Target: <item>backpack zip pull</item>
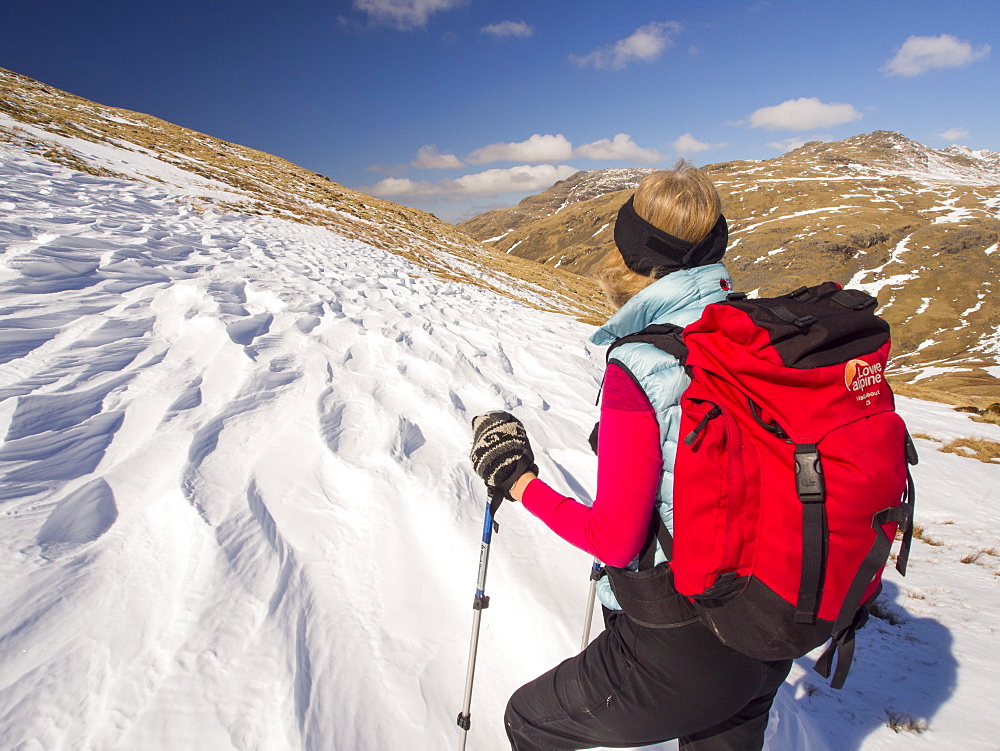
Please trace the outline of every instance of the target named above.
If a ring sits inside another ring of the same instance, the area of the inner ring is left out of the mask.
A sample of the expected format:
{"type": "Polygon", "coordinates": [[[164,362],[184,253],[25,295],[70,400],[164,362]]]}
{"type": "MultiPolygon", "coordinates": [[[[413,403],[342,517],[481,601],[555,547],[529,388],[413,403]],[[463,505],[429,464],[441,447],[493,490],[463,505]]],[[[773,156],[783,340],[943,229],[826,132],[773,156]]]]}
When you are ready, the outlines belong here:
{"type": "Polygon", "coordinates": [[[749,397],[747,397],[747,403],[751,414],[758,424],[768,431],[774,434],[779,438],[789,443],[792,443],[789,437],[781,427],[775,422],[765,423],[760,413],[760,407],[749,397]]]}
{"type": "Polygon", "coordinates": [[[686,445],[692,445],[697,438],[699,433],[704,429],[710,421],[722,415],[722,411],[720,407],[715,405],[702,419],[698,424],[683,440],[686,445]]]}

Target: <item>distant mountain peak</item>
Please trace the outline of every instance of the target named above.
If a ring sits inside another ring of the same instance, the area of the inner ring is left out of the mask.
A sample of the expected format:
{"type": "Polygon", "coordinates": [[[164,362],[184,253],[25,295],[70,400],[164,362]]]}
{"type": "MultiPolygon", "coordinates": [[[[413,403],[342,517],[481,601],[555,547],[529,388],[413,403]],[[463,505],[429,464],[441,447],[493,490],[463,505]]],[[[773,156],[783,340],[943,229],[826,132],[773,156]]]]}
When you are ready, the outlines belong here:
{"type": "MultiPolygon", "coordinates": [[[[580,170],[564,180],[558,182],[541,194],[549,198],[549,213],[555,213],[570,205],[621,190],[634,190],[645,176],[658,170],[650,168],[608,168],[599,170],[580,170]]],[[[538,195],[525,198],[519,204],[530,208],[538,195]]]]}
{"type": "Polygon", "coordinates": [[[980,150],[974,150],[966,146],[958,145],[952,145],[942,150],[943,152],[957,156],[980,161],[996,169],[1000,170],[1000,153],[984,149],[980,150]]]}
{"type": "Polygon", "coordinates": [[[822,163],[838,165],[841,170],[853,171],[859,175],[876,173],[887,176],[904,176],[927,185],[953,184],[975,186],[987,186],[1000,184],[1000,155],[987,151],[976,152],[966,147],[954,146],[938,150],[919,143],[896,131],[879,130],[866,134],[862,134],[837,142],[810,142],[784,156],[765,162],[771,164],[797,164],[804,167],[822,163]]]}

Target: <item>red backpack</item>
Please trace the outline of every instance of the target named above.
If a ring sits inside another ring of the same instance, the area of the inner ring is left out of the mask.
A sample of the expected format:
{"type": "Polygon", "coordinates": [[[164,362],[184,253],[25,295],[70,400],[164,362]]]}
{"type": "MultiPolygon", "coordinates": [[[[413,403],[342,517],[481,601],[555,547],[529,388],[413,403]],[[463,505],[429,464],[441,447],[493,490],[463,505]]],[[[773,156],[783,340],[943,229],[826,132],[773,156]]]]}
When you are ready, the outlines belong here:
{"type": "Polygon", "coordinates": [[[835,653],[838,664],[830,685],[841,688],[853,657],[855,631],[866,621],[897,531],[903,536],[895,567],[904,575],[912,528],[914,489],[908,466],[918,459],[884,374],[890,345],[888,324],[875,315],[875,298],[829,282],[775,298],[750,300],[738,294],[706,307],[700,319],[685,328],[659,324],[614,342],[608,352],[627,342],[649,342],[684,362],[692,380],[681,400],[680,440],[674,469],[674,535],[655,522],[638,572],[608,567],[612,586],[624,611],[639,622],[656,628],[699,618],[726,644],[744,654],[766,661],[799,657],[833,638],[833,642],[815,669],[828,678],[835,653]],[[651,568],[654,534],[670,561],[651,568]]]}

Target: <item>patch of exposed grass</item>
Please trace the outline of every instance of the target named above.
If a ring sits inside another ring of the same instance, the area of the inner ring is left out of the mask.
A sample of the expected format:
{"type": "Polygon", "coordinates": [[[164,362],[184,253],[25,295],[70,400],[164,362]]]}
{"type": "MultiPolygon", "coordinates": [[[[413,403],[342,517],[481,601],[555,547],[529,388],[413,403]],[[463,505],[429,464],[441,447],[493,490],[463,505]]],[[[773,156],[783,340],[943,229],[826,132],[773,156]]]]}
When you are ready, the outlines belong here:
{"type": "Polygon", "coordinates": [[[990,556],[997,557],[998,555],[997,549],[995,548],[981,549],[973,553],[967,555],[960,559],[963,564],[971,564],[978,563],[981,558],[985,555],[990,556]]]}
{"type": "Polygon", "coordinates": [[[935,540],[927,535],[924,527],[918,524],[914,524],[912,533],[913,537],[922,541],[926,544],[933,546],[943,546],[942,542],[935,540]]]}
{"type": "Polygon", "coordinates": [[[971,419],[976,422],[989,424],[1000,425],[1000,412],[986,411],[982,413],[973,415],[971,419]]]}
{"type": "Polygon", "coordinates": [[[920,734],[930,729],[929,726],[925,720],[918,719],[907,713],[902,713],[887,708],[885,712],[887,719],[887,726],[896,733],[909,732],[920,734]]]}
{"type": "Polygon", "coordinates": [[[984,408],[968,405],[958,406],[954,407],[955,411],[969,413],[972,420],[979,423],[1000,425],[1000,403],[994,403],[984,408]]]}
{"type": "Polygon", "coordinates": [[[942,442],[942,440],[925,433],[919,432],[911,434],[911,438],[918,438],[931,441],[938,442],[942,442]]]}
{"type": "Polygon", "coordinates": [[[44,158],[54,163],[62,165],[80,172],[83,172],[97,176],[114,177],[121,178],[122,176],[110,171],[96,166],[89,163],[66,150],[58,147],[51,147],[42,154],[44,158]]]}
{"type": "Polygon", "coordinates": [[[976,459],[985,463],[991,463],[1000,458],[1000,442],[979,438],[957,438],[943,446],[939,450],[946,453],[953,453],[958,455],[976,459]]]}

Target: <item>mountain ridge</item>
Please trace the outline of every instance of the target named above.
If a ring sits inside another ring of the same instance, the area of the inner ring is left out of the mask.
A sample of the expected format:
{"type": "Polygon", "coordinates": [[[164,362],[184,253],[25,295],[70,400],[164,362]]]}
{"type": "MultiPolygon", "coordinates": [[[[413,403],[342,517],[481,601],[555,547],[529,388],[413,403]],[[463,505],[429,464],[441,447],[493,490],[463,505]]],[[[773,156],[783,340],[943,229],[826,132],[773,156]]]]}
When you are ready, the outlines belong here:
{"type": "MultiPolygon", "coordinates": [[[[1000,154],[955,146],[935,151],[893,131],[877,131],[832,143],[814,141],[773,160],[714,163],[703,168],[717,184],[730,227],[730,243],[726,261],[739,289],[758,296],[778,294],[828,279],[864,289],[879,297],[881,314],[893,325],[895,379],[921,387],[931,385],[962,396],[999,401],[1000,309],[992,300],[991,288],[1000,271],[997,253],[1000,225],[1000,154]]],[[[595,275],[604,257],[614,249],[612,232],[615,213],[647,170],[633,170],[629,186],[601,193],[602,171],[579,173],[510,209],[494,210],[457,225],[464,231],[499,250],[583,274],[595,275]],[[576,201],[566,201],[572,195],[588,196],[576,201]]]]}
{"type": "Polygon", "coordinates": [[[497,252],[428,213],[353,191],[319,174],[262,151],[224,141],[145,114],[99,104],[0,67],[0,138],[14,139],[38,149],[49,160],[90,174],[195,188],[202,199],[202,208],[281,217],[319,226],[407,258],[441,278],[461,280],[515,296],[536,307],[567,312],[583,320],[599,321],[609,310],[593,280],[536,266],[522,259],[497,252]]]}

